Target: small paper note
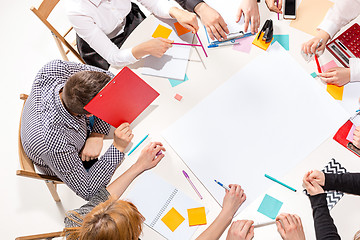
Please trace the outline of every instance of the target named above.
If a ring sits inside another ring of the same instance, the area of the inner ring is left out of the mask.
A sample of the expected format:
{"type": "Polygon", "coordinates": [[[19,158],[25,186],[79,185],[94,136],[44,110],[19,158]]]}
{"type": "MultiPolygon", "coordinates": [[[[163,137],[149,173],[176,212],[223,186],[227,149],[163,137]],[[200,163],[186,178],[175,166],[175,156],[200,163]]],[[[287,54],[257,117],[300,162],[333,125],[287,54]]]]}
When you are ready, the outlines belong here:
{"type": "Polygon", "coordinates": [[[180,23],[176,22],[177,23],[174,23],[175,28],[177,32],[178,36],[180,36],[189,32],[190,32],[190,30],[182,26],[180,23]]]}
{"type": "Polygon", "coordinates": [[[315,72],[314,72],[310,74],[313,78],[317,77],[317,73],[315,72]]]}
{"type": "Polygon", "coordinates": [[[272,44],[277,41],[278,43],[279,41],[280,45],[282,45],[285,50],[289,51],[289,35],[276,35],[272,36],[274,37],[273,41],[270,43],[272,44]]]}
{"type": "Polygon", "coordinates": [[[246,37],[235,40],[235,42],[236,42],[240,43],[238,44],[233,45],[233,50],[234,50],[246,53],[250,53],[251,48],[252,46],[252,42],[254,38],[250,36],[248,37],[246,37]]]}
{"type": "Polygon", "coordinates": [[[169,229],[173,232],[176,230],[185,219],[175,208],[171,208],[171,210],[161,219],[169,229]]]}
{"type": "Polygon", "coordinates": [[[354,131],[356,127],[354,124],[353,124],[348,134],[346,140],[347,138],[347,140],[352,142],[353,140],[354,131]]]}
{"type": "Polygon", "coordinates": [[[339,87],[335,85],[328,84],[327,87],[327,92],[333,97],[335,98],[333,99],[339,100],[341,101],[343,97],[344,86],[339,87]]]}
{"type": "MultiPolygon", "coordinates": [[[[258,47],[266,51],[268,47],[269,47],[271,42],[267,43],[266,42],[262,40],[262,38],[264,34],[263,32],[259,32],[258,34],[261,34],[259,38],[260,39],[257,39],[258,35],[257,34],[253,42],[251,43],[258,47]]],[[[272,40],[273,42],[273,39],[272,40]]]]}
{"type": "Polygon", "coordinates": [[[257,211],[267,216],[272,219],[275,219],[279,211],[283,204],[284,203],[266,194],[260,205],[257,211]]]}
{"type": "Polygon", "coordinates": [[[207,224],[205,209],[205,207],[201,207],[197,208],[187,209],[189,222],[189,226],[194,226],[207,224]]]}
{"type": "Polygon", "coordinates": [[[181,101],[182,97],[183,98],[180,94],[176,94],[174,98],[179,101],[181,101]]]}
{"type": "Polygon", "coordinates": [[[329,62],[328,63],[323,65],[322,67],[321,65],[322,72],[325,72],[332,68],[337,67],[338,67],[338,66],[334,60],[333,60],[329,62]]]}
{"type": "Polygon", "coordinates": [[[154,38],[160,37],[163,38],[167,39],[170,35],[172,31],[172,30],[159,24],[152,36],[154,38]]]}
{"type": "Polygon", "coordinates": [[[172,87],[174,87],[188,80],[189,80],[186,74],[185,73],[185,77],[184,80],[169,79],[168,79],[172,87]]]}

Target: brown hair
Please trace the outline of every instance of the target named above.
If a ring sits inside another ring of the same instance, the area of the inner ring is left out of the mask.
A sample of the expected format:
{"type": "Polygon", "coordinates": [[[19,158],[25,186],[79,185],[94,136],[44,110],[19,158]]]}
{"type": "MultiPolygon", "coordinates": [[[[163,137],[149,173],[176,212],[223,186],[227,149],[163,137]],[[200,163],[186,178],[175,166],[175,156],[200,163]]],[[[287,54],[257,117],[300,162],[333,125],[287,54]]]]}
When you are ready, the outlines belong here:
{"type": "Polygon", "coordinates": [[[82,108],[87,104],[93,98],[94,98],[99,91],[111,80],[111,77],[106,74],[102,72],[90,71],[80,71],[70,76],[65,85],[63,89],[62,100],[67,110],[74,114],[88,114],[88,112],[82,108]]]}
{"type": "MultiPolygon", "coordinates": [[[[101,203],[97,206],[89,213],[84,218],[81,227],[73,228],[65,228],[64,232],[68,239],[90,240],[137,240],[142,232],[142,224],[145,219],[137,209],[135,205],[129,202],[120,200],[115,200],[111,198],[105,202],[101,203]]],[[[76,222],[73,218],[69,218],[76,222]]]]}
{"type": "Polygon", "coordinates": [[[360,229],[359,231],[355,233],[354,238],[354,240],[360,240],[360,229]]]}

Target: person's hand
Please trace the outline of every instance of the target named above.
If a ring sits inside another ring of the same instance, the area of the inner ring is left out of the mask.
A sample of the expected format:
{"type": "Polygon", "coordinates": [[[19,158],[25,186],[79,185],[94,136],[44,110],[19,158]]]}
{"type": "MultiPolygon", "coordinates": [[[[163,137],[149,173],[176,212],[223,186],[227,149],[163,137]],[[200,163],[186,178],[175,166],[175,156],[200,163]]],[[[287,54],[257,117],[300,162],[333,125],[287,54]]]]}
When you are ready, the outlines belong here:
{"type": "Polygon", "coordinates": [[[246,195],[240,185],[234,184],[229,184],[230,190],[231,191],[225,190],[226,192],[223,202],[223,207],[222,211],[224,211],[224,213],[229,214],[232,218],[236,212],[241,205],[246,199],[246,195]]]}
{"type": "Polygon", "coordinates": [[[277,215],[276,221],[277,229],[283,240],[305,240],[305,235],[303,229],[302,223],[300,217],[294,214],[293,215],[291,214],[283,213],[278,216],[277,215]]]}
{"type": "Polygon", "coordinates": [[[201,3],[197,4],[194,10],[199,16],[204,26],[205,26],[209,36],[214,41],[214,37],[218,40],[220,41],[227,38],[226,34],[229,34],[229,29],[228,31],[227,25],[221,15],[215,10],[202,1],[201,3]]]}
{"type": "Polygon", "coordinates": [[[252,220],[238,220],[232,223],[227,236],[226,240],[249,240],[253,238],[254,236],[254,226],[251,225],[254,223],[252,220]]]}
{"type": "Polygon", "coordinates": [[[317,180],[311,179],[309,179],[309,177],[311,173],[311,171],[310,171],[306,173],[303,179],[303,187],[305,187],[307,191],[311,196],[319,194],[324,193],[324,191],[322,187],[320,185],[317,180]]]}
{"type": "Polygon", "coordinates": [[[178,9],[180,8],[172,7],[170,10],[170,16],[174,18],[184,27],[188,29],[194,34],[198,31],[199,28],[197,20],[196,14],[188,12],[189,11],[178,9]]]}
{"type": "Polygon", "coordinates": [[[316,181],[320,186],[324,186],[325,184],[325,175],[322,171],[316,170],[312,170],[308,172],[305,176],[307,177],[306,180],[309,181],[316,181]]]}
{"type": "Polygon", "coordinates": [[[257,32],[260,24],[260,17],[259,12],[258,5],[256,0],[242,0],[239,7],[236,19],[236,22],[239,22],[241,18],[242,14],[244,14],[244,21],[245,23],[244,28],[244,32],[247,32],[248,27],[250,22],[251,24],[251,33],[253,34],[257,32]]]}
{"type": "Polygon", "coordinates": [[[113,144],[120,152],[124,152],[124,151],[131,141],[134,135],[133,136],[132,131],[130,128],[130,124],[128,123],[122,123],[114,132],[114,137],[113,144]]]}
{"type": "Polygon", "coordinates": [[[356,147],[360,148],[360,126],[357,126],[354,131],[353,137],[353,141],[352,142],[356,147]]]}
{"type": "Polygon", "coordinates": [[[342,86],[350,82],[350,68],[339,67],[335,67],[330,69],[326,72],[324,73],[319,73],[319,75],[322,81],[328,84],[334,84],[332,85],[342,86]]]}
{"type": "Polygon", "coordinates": [[[98,157],[100,154],[103,146],[103,142],[104,134],[96,133],[92,132],[90,135],[86,140],[85,144],[81,152],[80,151],[80,156],[82,161],[89,161],[98,158],[98,157]]]}
{"type": "Polygon", "coordinates": [[[161,37],[153,39],[152,39],[138,45],[132,48],[132,52],[133,56],[137,59],[139,59],[145,56],[146,55],[151,55],[159,58],[162,57],[167,50],[172,47],[172,45],[173,41],[168,39],[160,38],[161,37]]]}
{"type": "Polygon", "coordinates": [[[306,54],[313,54],[317,51],[321,52],[322,51],[324,50],[327,42],[330,38],[330,35],[326,32],[325,31],[320,29],[318,32],[317,36],[313,38],[307,42],[302,44],[302,51],[306,54]],[[321,45],[317,48],[316,48],[321,39],[322,39],[322,41],[321,45]]]}
{"type": "Polygon", "coordinates": [[[269,10],[277,13],[282,14],[282,0],[265,0],[265,2],[269,10]]]}
{"type": "Polygon", "coordinates": [[[138,166],[141,172],[152,168],[156,166],[164,156],[163,151],[166,151],[161,142],[151,142],[142,150],[140,155],[138,159],[135,164],[138,166]],[[161,152],[162,150],[161,154],[158,154],[160,150],[161,152]]]}

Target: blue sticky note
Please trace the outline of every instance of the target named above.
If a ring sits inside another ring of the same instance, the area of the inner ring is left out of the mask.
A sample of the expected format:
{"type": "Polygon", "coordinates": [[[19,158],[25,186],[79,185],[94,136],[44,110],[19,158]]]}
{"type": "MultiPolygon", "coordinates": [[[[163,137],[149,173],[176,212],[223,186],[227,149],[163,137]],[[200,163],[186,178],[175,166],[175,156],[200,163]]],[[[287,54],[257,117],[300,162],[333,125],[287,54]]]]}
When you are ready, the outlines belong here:
{"type": "Polygon", "coordinates": [[[314,72],[310,74],[313,78],[316,78],[317,76],[318,75],[314,72]]]}
{"type": "Polygon", "coordinates": [[[275,219],[277,216],[279,211],[283,204],[284,203],[266,194],[259,207],[257,211],[267,216],[272,219],[275,219]]]}
{"type": "Polygon", "coordinates": [[[289,51],[289,35],[273,35],[274,38],[272,42],[270,43],[272,44],[277,41],[281,45],[288,51],[289,51]]]}
{"type": "Polygon", "coordinates": [[[189,80],[186,74],[185,75],[184,80],[179,80],[171,79],[167,79],[169,80],[172,87],[174,87],[188,80],[189,80]]]}

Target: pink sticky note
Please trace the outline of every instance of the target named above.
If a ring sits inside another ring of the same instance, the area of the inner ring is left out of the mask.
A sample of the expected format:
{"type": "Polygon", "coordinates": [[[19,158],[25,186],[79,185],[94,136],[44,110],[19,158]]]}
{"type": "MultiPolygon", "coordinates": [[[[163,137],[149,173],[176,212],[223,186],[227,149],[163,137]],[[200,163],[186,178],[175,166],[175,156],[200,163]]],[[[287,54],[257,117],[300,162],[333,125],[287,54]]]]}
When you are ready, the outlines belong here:
{"type": "Polygon", "coordinates": [[[251,49],[252,45],[252,44],[254,37],[250,36],[252,37],[247,37],[235,40],[235,42],[236,42],[240,43],[238,44],[233,45],[233,50],[240,51],[240,52],[249,53],[251,49]]]}
{"type": "Polygon", "coordinates": [[[356,127],[354,124],[353,124],[348,134],[346,140],[347,138],[347,140],[352,142],[353,140],[354,131],[356,127]]]}
{"type": "Polygon", "coordinates": [[[176,94],[174,98],[179,101],[184,97],[180,96],[182,95],[176,94]]]}
{"type": "Polygon", "coordinates": [[[326,64],[322,66],[321,65],[322,72],[326,72],[328,70],[335,67],[339,67],[338,66],[334,60],[331,61],[326,64]]]}

